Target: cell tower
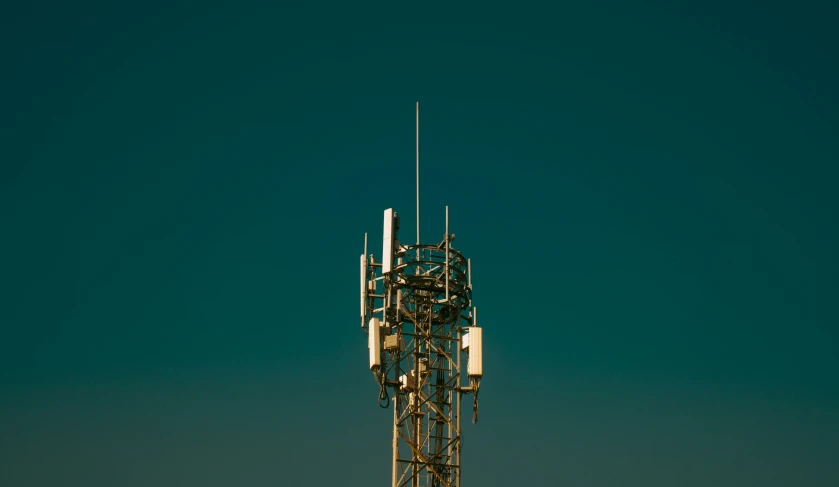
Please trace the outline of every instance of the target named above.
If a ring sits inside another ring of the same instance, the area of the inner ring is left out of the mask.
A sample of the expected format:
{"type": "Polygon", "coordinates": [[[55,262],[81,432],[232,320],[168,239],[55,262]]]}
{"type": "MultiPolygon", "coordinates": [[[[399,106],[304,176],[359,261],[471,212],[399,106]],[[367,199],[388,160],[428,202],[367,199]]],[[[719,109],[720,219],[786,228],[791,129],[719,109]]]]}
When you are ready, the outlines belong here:
{"type": "Polygon", "coordinates": [[[478,420],[478,395],[482,373],[482,329],[477,326],[477,310],[472,305],[471,262],[451,246],[456,236],[449,233],[449,212],[446,206],[446,228],[442,241],[425,245],[420,241],[419,204],[419,103],[417,103],[417,236],[415,245],[402,245],[398,239],[401,217],[391,208],[384,211],[383,249],[380,262],[373,254],[368,254],[368,237],[365,233],[364,252],[361,256],[361,327],[368,337],[370,366],[379,388],[379,406],[386,408],[393,404],[393,430],[392,487],[460,487],[462,438],[461,409],[464,396],[472,395],[473,423],[478,420]]]}

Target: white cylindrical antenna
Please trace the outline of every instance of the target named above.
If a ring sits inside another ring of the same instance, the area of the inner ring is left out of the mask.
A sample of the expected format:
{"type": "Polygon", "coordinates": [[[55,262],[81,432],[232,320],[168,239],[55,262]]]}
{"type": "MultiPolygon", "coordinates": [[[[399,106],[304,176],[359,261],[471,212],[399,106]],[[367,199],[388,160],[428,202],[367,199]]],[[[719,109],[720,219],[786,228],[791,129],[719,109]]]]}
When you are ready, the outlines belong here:
{"type": "Polygon", "coordinates": [[[470,290],[472,285],[471,280],[471,259],[467,259],[467,284],[470,290]]]}
{"type": "Polygon", "coordinates": [[[419,135],[419,101],[416,104],[416,225],[417,229],[416,234],[416,244],[420,245],[420,179],[419,166],[420,162],[419,135]]]}

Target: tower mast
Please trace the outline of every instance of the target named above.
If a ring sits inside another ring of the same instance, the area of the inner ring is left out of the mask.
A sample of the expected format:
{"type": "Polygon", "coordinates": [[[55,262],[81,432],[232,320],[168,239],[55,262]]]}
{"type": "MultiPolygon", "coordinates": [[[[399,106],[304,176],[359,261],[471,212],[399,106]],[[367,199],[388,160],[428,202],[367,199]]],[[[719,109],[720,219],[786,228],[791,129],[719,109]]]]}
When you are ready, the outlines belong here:
{"type": "Polygon", "coordinates": [[[415,245],[402,245],[398,239],[401,218],[392,208],[384,211],[383,248],[380,262],[367,251],[367,237],[365,233],[365,252],[361,257],[361,320],[363,331],[367,334],[371,370],[377,383],[379,405],[384,408],[394,405],[393,424],[392,487],[460,487],[462,431],[461,424],[461,404],[464,394],[473,397],[473,422],[477,421],[477,400],[482,374],[482,329],[478,327],[472,301],[471,262],[451,246],[455,236],[449,233],[449,208],[445,208],[445,234],[441,242],[422,244],[420,238],[419,159],[419,103],[416,104],[417,161],[416,165],[417,241],[415,245]]]}

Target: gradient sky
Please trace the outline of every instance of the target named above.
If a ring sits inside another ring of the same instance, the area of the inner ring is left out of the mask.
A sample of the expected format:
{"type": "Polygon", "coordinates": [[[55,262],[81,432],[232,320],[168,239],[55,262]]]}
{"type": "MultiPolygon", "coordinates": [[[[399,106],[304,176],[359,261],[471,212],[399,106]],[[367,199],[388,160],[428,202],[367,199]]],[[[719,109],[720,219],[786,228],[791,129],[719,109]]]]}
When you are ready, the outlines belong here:
{"type": "Polygon", "coordinates": [[[465,426],[463,486],[839,486],[839,272],[837,232],[839,140],[836,4],[744,2],[656,3],[599,1],[540,8],[520,3],[461,6],[393,2],[374,6],[203,1],[130,4],[62,2],[7,6],[1,16],[0,151],[0,484],[7,486],[150,486],[389,485],[392,412],[379,409],[358,319],[358,257],[367,231],[376,249],[385,207],[402,212],[403,240],[414,239],[414,102],[422,103],[423,241],[441,240],[447,204],[457,247],[473,260],[475,299],[486,335],[480,423],[465,426]]]}

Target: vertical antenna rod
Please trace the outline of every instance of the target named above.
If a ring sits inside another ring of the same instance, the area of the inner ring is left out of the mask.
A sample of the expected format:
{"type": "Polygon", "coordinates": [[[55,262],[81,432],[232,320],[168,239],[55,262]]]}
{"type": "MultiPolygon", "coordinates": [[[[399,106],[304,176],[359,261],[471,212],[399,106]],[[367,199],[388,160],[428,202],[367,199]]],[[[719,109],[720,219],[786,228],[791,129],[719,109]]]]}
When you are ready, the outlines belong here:
{"type": "Polygon", "coordinates": [[[419,101],[416,104],[416,214],[416,224],[417,228],[416,235],[416,244],[420,245],[420,193],[419,170],[420,159],[419,148],[419,101]]]}

